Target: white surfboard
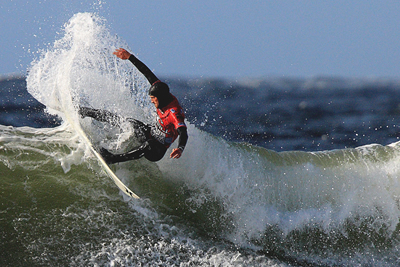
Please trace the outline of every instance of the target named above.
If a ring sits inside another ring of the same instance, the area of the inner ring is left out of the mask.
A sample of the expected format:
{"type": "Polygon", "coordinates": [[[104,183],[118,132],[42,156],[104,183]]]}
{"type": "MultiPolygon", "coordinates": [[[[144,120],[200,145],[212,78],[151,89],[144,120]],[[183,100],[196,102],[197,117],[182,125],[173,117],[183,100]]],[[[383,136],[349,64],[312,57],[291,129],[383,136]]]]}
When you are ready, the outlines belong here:
{"type": "Polygon", "coordinates": [[[74,125],[75,130],[76,130],[90,149],[94,155],[95,155],[104,171],[105,171],[114,182],[121,190],[123,192],[127,195],[133,198],[139,199],[139,197],[124,184],[122,182],[110,168],[103,158],[102,157],[94,148],[91,142],[81,127],[79,126],[74,125]]]}
{"type": "MultiPolygon", "coordinates": [[[[131,197],[137,199],[141,198],[137,195],[124,184],[110,168],[108,165],[99,153],[94,149],[93,145],[84,131],[81,126],[79,122],[77,122],[71,117],[69,113],[62,110],[61,110],[65,115],[66,119],[67,117],[68,122],[75,130],[80,136],[85,143],[90,149],[93,154],[98,160],[99,163],[103,169],[107,174],[114,182],[122,192],[131,197]]],[[[57,102],[59,103],[59,107],[62,107],[61,103],[60,103],[59,99],[56,98],[57,102]]],[[[60,109],[55,108],[58,110],[60,109]]]]}

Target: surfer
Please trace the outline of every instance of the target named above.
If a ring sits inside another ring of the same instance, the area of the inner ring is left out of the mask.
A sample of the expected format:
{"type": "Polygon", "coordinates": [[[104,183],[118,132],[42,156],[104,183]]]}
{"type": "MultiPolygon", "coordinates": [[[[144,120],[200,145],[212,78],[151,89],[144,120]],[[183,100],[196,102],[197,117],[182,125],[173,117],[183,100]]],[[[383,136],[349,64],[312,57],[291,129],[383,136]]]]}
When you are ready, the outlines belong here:
{"type": "Polygon", "coordinates": [[[121,120],[125,120],[131,123],[134,129],[136,139],[142,144],[138,148],[122,154],[113,154],[104,148],[100,148],[100,153],[108,164],[137,159],[144,157],[150,161],[156,161],[161,160],[170,146],[179,136],[178,147],[173,149],[170,158],[180,158],[188,140],[187,128],[184,121],[184,113],[176,97],[171,94],[167,84],[160,81],[152,71],[142,62],[133,55],[123,48],[118,48],[113,54],[123,60],[129,60],[144,75],[151,85],[149,92],[151,103],[153,103],[157,110],[157,121],[153,124],[149,125],[137,120],[130,118],[123,119],[117,115],[107,111],[85,107],[80,107],[79,114],[83,117],[91,117],[99,121],[108,122],[117,126],[121,123],[121,120]]]}

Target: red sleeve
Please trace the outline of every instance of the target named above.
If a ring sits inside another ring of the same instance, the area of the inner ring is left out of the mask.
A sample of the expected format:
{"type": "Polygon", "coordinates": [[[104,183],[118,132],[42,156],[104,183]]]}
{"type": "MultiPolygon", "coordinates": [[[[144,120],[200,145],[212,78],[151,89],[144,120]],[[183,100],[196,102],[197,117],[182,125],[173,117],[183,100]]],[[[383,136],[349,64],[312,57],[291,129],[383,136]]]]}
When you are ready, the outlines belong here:
{"type": "Polygon", "coordinates": [[[184,114],[182,110],[183,109],[178,108],[176,112],[173,112],[173,122],[175,129],[177,129],[181,127],[187,127],[184,121],[184,114]]]}

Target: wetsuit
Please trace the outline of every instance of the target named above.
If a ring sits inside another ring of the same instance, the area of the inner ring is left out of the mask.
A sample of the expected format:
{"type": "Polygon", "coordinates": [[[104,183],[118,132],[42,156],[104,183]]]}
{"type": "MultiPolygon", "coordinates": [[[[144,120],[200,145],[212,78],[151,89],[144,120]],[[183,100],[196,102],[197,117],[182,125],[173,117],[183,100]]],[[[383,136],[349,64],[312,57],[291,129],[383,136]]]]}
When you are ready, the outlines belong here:
{"type": "MultiPolygon", "coordinates": [[[[157,110],[157,122],[149,125],[137,120],[129,118],[123,118],[110,112],[96,109],[81,107],[79,112],[83,117],[88,116],[103,122],[108,122],[117,127],[123,121],[127,121],[131,123],[135,133],[135,138],[142,144],[137,148],[124,154],[113,154],[103,148],[99,151],[107,163],[113,163],[126,161],[136,159],[143,157],[151,161],[157,161],[162,159],[170,145],[179,137],[178,147],[183,151],[186,145],[188,137],[187,132],[187,128],[184,121],[184,113],[176,98],[168,92],[169,94],[159,100],[160,104],[157,110]]],[[[150,69],[133,55],[128,58],[135,66],[147,79],[152,86],[161,82],[150,69]]]]}

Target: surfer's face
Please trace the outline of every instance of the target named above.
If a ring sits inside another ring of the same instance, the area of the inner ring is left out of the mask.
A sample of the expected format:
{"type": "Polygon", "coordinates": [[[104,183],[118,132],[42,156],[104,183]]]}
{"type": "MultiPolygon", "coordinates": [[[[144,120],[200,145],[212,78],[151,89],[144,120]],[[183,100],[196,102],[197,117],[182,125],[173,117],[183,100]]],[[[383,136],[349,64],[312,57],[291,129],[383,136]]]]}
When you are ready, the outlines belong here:
{"type": "Polygon", "coordinates": [[[157,109],[159,107],[159,103],[158,98],[154,96],[150,96],[151,102],[152,103],[154,104],[157,109]]]}

